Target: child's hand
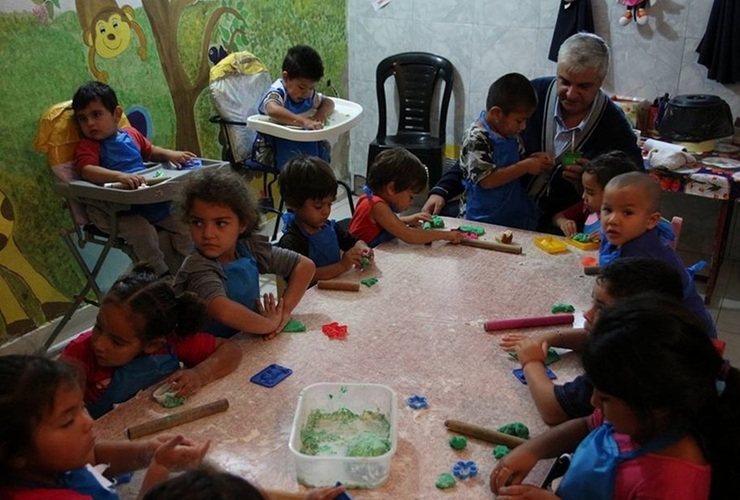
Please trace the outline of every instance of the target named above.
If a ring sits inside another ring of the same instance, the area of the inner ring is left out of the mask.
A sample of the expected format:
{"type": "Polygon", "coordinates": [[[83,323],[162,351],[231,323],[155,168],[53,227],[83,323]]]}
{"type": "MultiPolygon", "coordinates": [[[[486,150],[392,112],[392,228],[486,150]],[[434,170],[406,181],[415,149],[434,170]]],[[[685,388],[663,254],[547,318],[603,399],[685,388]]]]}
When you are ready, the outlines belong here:
{"type": "Polygon", "coordinates": [[[324,128],[324,124],[323,121],[319,121],[315,119],[311,118],[301,118],[301,124],[302,128],[309,130],[319,130],[324,128]]]}
{"type": "Polygon", "coordinates": [[[168,159],[172,162],[181,165],[185,164],[192,160],[196,158],[196,156],[194,153],[187,151],[172,151],[168,159]]]}
{"type": "Polygon", "coordinates": [[[425,212],[420,212],[418,213],[401,217],[399,217],[405,224],[411,227],[417,227],[421,226],[425,222],[431,222],[432,218],[430,214],[425,212]]]}
{"type": "Polygon", "coordinates": [[[272,293],[263,294],[263,300],[257,299],[257,312],[266,319],[274,321],[275,327],[279,326],[280,322],[282,321],[283,311],[283,306],[282,302],[278,302],[272,293]]]}
{"type": "Polygon", "coordinates": [[[130,189],[136,189],[145,183],[146,180],[144,176],[136,174],[119,173],[115,178],[115,182],[118,182],[130,189]]]}
{"type": "Polygon", "coordinates": [[[341,261],[344,267],[347,271],[353,267],[361,267],[363,259],[362,249],[354,247],[342,253],[341,261]]]}
{"type": "Polygon", "coordinates": [[[561,221],[559,226],[564,235],[569,238],[573,237],[577,232],[577,227],[575,221],[569,219],[565,219],[561,221]]]}
{"type": "Polygon", "coordinates": [[[511,450],[511,452],[498,461],[498,463],[491,473],[490,478],[490,487],[493,493],[498,495],[502,488],[508,484],[520,484],[526,476],[536,464],[540,458],[518,447],[511,450]]]}
{"type": "Polygon", "coordinates": [[[454,244],[459,244],[465,239],[466,235],[461,231],[444,231],[443,234],[444,239],[454,244]]]}
{"type": "Polygon", "coordinates": [[[157,464],[171,471],[185,470],[198,467],[201,463],[210,445],[210,440],[200,446],[187,439],[180,435],[171,438],[166,442],[160,445],[154,453],[152,460],[152,465],[157,464]]]}
{"type": "Polygon", "coordinates": [[[540,362],[544,364],[547,356],[548,345],[539,338],[528,338],[520,341],[515,349],[517,354],[518,360],[523,368],[528,362],[540,362]]]}
{"type": "Polygon", "coordinates": [[[511,334],[506,334],[501,338],[499,342],[499,346],[505,351],[510,352],[515,351],[518,346],[520,342],[528,337],[520,333],[509,333],[511,334]]]}
{"type": "Polygon", "coordinates": [[[529,157],[521,161],[525,164],[528,173],[533,175],[537,175],[548,171],[552,169],[553,165],[552,159],[547,155],[538,154],[534,154],[529,157]]]}
{"type": "Polygon", "coordinates": [[[317,488],[313,490],[307,495],[306,500],[331,500],[335,498],[346,491],[344,486],[338,486],[336,487],[327,487],[317,488]]]}
{"type": "Polygon", "coordinates": [[[170,383],[173,388],[177,390],[176,395],[178,397],[186,397],[193,394],[199,390],[203,385],[200,375],[194,369],[181,369],[172,374],[166,381],[170,383]]]}

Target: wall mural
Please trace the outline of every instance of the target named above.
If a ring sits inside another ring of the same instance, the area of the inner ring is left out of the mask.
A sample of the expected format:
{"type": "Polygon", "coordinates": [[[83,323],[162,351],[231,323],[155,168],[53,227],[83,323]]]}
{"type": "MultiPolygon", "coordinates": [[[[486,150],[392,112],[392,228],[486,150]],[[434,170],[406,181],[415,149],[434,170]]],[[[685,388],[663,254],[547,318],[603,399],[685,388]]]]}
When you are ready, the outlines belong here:
{"type": "MultiPolygon", "coordinates": [[[[347,44],[346,39],[346,3],[311,0],[231,0],[213,1],[181,0],[75,0],[73,11],[69,0],[9,0],[0,5],[0,82],[5,97],[0,101],[0,115],[14,119],[0,121],[0,248],[0,344],[63,314],[68,303],[84,284],[83,275],[59,236],[59,230],[72,224],[60,197],[53,192],[53,177],[44,156],[32,148],[40,117],[50,105],[70,99],[77,87],[89,79],[99,79],[114,87],[126,112],[140,121],[149,138],[157,145],[194,151],[204,157],[221,158],[217,127],[207,121],[213,112],[207,89],[210,67],[231,51],[248,50],[260,56],[276,78],[287,47],[301,43],[313,45],[323,56],[327,76],[341,92],[346,88],[347,44]],[[41,47],[45,50],[21,50],[25,47],[41,47]]],[[[119,266],[105,271],[114,278],[126,270],[119,266]]]]}

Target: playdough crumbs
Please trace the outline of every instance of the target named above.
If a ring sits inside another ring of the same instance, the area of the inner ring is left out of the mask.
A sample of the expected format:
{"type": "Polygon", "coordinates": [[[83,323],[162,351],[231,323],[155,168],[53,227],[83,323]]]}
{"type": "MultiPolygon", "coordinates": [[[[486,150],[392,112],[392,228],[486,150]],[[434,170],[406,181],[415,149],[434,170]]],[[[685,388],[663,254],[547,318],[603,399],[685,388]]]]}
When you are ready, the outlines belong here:
{"type": "Polygon", "coordinates": [[[428,403],[426,397],[419,395],[411,395],[407,400],[407,405],[411,408],[417,410],[424,409],[428,408],[428,403]]]}
{"type": "Polygon", "coordinates": [[[306,331],[306,326],[300,322],[291,318],[285,326],[282,331],[285,332],[302,332],[306,331]]]}
{"type": "Polygon", "coordinates": [[[493,455],[496,459],[500,459],[507,455],[510,451],[509,447],[505,445],[498,445],[494,447],[493,451],[493,455]]]}
{"type": "Polygon", "coordinates": [[[447,489],[456,486],[456,481],[453,475],[447,472],[440,474],[435,484],[436,487],[440,489],[447,489]]]}
{"type": "Polygon", "coordinates": [[[575,308],[573,305],[562,303],[557,303],[552,306],[551,311],[553,313],[570,313],[575,312],[575,308]]]}
{"type": "Polygon", "coordinates": [[[328,324],[322,325],[322,331],[325,335],[331,339],[345,339],[348,333],[347,329],[348,329],[347,325],[339,325],[336,321],[328,324]]]}
{"type": "Polygon", "coordinates": [[[379,279],[376,277],[370,277],[361,280],[360,283],[368,287],[371,287],[378,282],[379,279]]]}
{"type": "Polygon", "coordinates": [[[342,408],[333,412],[326,412],[318,409],[312,410],[308,417],[306,424],[301,431],[302,453],[313,456],[332,456],[371,457],[380,456],[390,451],[391,446],[390,435],[390,423],[385,415],[375,411],[367,410],[358,415],[346,408],[342,408]]]}
{"type": "Polygon", "coordinates": [[[440,216],[434,215],[433,214],[431,222],[423,222],[422,228],[426,230],[431,229],[438,229],[446,227],[444,221],[440,216]]]}
{"type": "Polygon", "coordinates": [[[477,464],[473,461],[458,461],[453,467],[453,473],[457,478],[461,479],[465,479],[473,477],[478,474],[478,469],[477,464]]]}
{"type": "Polygon", "coordinates": [[[529,431],[528,427],[524,424],[520,422],[511,422],[513,423],[506,424],[498,428],[498,431],[507,434],[525,439],[529,439],[529,431]]]}
{"type": "Polygon", "coordinates": [[[452,436],[449,440],[449,444],[453,449],[458,450],[464,450],[467,445],[467,439],[462,436],[452,436]]]}

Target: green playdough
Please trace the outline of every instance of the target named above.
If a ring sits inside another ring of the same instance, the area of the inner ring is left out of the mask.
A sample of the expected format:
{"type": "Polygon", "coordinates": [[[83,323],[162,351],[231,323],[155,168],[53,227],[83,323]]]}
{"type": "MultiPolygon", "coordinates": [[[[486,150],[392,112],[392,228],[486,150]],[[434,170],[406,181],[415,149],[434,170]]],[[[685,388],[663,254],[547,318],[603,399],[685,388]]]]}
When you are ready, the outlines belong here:
{"type": "Polygon", "coordinates": [[[439,216],[433,215],[431,222],[423,222],[422,228],[426,230],[429,229],[435,229],[444,228],[445,226],[444,220],[439,216]]]}
{"type": "Polygon", "coordinates": [[[510,451],[509,447],[505,445],[497,445],[493,450],[493,455],[496,459],[500,459],[508,454],[510,451]]]}
{"type": "Polygon", "coordinates": [[[170,395],[167,395],[163,403],[161,403],[163,407],[167,408],[171,408],[183,405],[187,399],[184,397],[178,397],[170,395]]]}
{"type": "Polygon", "coordinates": [[[569,304],[561,303],[557,303],[552,306],[551,311],[553,313],[568,313],[575,312],[575,309],[573,305],[569,304]]]}
{"type": "MultiPolygon", "coordinates": [[[[559,360],[560,356],[554,348],[550,347],[547,352],[545,363],[547,365],[551,364],[559,360]]],[[[518,359],[517,353],[512,351],[508,353],[513,359],[518,359]]]]}
{"type": "Polygon", "coordinates": [[[528,427],[524,424],[520,422],[511,422],[513,423],[506,424],[498,428],[498,431],[507,434],[525,439],[529,439],[529,431],[528,427]]]}
{"type": "Polygon", "coordinates": [[[362,259],[360,266],[361,269],[364,269],[369,265],[370,261],[369,257],[365,256],[362,259]]]}
{"type": "Polygon", "coordinates": [[[575,241],[583,243],[587,243],[590,242],[590,238],[588,234],[582,233],[578,233],[571,237],[575,241]]]}
{"type": "Polygon", "coordinates": [[[464,450],[467,445],[467,441],[465,437],[461,436],[453,436],[449,439],[449,443],[452,448],[456,450],[464,450]]]}
{"type": "Polygon", "coordinates": [[[376,277],[370,277],[361,280],[360,283],[368,287],[371,287],[378,282],[379,279],[376,277]]]}
{"type": "Polygon", "coordinates": [[[367,410],[358,415],[346,408],[331,412],[327,412],[317,409],[311,411],[306,424],[301,431],[302,453],[313,456],[340,456],[363,457],[380,456],[388,452],[391,448],[390,435],[390,423],[385,415],[378,412],[367,410]]]}
{"type": "Polygon", "coordinates": [[[440,489],[445,489],[450,488],[456,486],[456,481],[453,475],[448,472],[444,472],[446,473],[441,473],[436,482],[435,486],[440,489]]]}
{"type": "Polygon", "coordinates": [[[461,231],[468,233],[473,233],[479,236],[484,235],[485,231],[482,227],[471,225],[462,225],[457,228],[461,231]]]}
{"type": "Polygon", "coordinates": [[[285,326],[282,331],[285,332],[302,332],[306,331],[306,326],[300,322],[291,318],[285,326]]]}

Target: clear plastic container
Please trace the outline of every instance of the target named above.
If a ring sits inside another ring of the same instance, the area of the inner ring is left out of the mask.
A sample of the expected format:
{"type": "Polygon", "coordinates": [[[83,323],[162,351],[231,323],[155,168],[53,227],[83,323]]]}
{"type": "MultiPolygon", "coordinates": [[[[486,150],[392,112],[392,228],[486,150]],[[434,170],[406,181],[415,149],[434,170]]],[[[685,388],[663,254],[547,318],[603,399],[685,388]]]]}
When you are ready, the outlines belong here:
{"type": "Polygon", "coordinates": [[[339,482],[350,488],[375,488],[385,483],[389,475],[392,457],[395,453],[397,445],[397,404],[395,392],[387,386],[378,384],[348,383],[317,383],[309,386],[301,390],[290,436],[289,447],[294,456],[298,482],[309,487],[332,486],[339,482]],[[302,445],[301,431],[305,428],[312,410],[319,410],[332,413],[345,408],[358,415],[366,411],[376,412],[385,416],[390,424],[390,449],[381,456],[359,457],[335,455],[327,456],[314,456],[301,453],[302,445]]]}

